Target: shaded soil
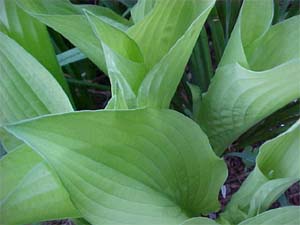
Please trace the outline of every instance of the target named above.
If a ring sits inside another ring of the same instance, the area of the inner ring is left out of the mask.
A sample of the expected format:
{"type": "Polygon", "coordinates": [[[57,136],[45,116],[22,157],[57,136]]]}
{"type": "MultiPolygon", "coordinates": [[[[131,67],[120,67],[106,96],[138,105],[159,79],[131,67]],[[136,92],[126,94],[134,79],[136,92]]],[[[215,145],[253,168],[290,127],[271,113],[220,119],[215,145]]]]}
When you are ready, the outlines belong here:
{"type": "MultiPolygon", "coordinates": [[[[243,162],[241,158],[233,156],[225,156],[225,160],[228,168],[228,173],[229,171],[228,177],[224,185],[225,185],[226,193],[225,198],[223,197],[224,193],[220,193],[219,198],[223,210],[224,208],[230,200],[232,196],[235,192],[237,192],[241,185],[253,169],[255,167],[249,168],[247,168],[243,162]]],[[[299,182],[297,182],[288,189],[284,194],[285,195],[287,199],[287,203],[290,205],[300,205],[300,187],[299,182]]],[[[284,205],[280,205],[279,201],[275,201],[270,208],[277,208],[284,205]]]]}

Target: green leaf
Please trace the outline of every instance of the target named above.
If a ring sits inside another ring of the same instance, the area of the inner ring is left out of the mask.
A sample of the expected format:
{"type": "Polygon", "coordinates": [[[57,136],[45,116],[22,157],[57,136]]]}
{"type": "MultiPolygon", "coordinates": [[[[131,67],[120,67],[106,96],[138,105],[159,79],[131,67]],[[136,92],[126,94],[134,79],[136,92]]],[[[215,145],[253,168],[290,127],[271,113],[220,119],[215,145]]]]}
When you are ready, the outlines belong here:
{"type": "Polygon", "coordinates": [[[254,70],[266,70],[289,61],[296,58],[300,59],[300,49],[299,44],[300,30],[299,26],[300,22],[300,16],[295,16],[271,27],[265,35],[261,38],[248,47],[247,51],[249,62],[250,67],[254,70]]]}
{"type": "Polygon", "coordinates": [[[6,152],[9,152],[14,150],[23,143],[23,142],[18,139],[13,135],[8,132],[3,128],[1,126],[0,131],[0,144],[2,145],[6,152]]]}
{"type": "MultiPolygon", "coordinates": [[[[193,8],[198,10],[198,15],[191,23],[188,27],[182,27],[187,29],[184,32],[170,49],[156,65],[148,72],[139,89],[138,100],[138,106],[142,107],[147,106],[159,108],[168,108],[171,100],[175,92],[184,70],[203,25],[215,1],[201,1],[201,3],[192,1],[173,1],[178,3],[175,11],[180,9],[185,10],[193,8]]],[[[154,56],[152,54],[156,54],[152,49],[156,49],[155,44],[160,44],[160,46],[167,46],[167,43],[161,43],[165,38],[159,39],[158,43],[154,43],[153,47],[146,46],[147,42],[143,43],[139,43],[141,36],[133,37],[138,43],[144,55],[146,64],[149,65],[147,61],[148,54],[151,54],[151,58],[152,60],[154,56]],[[149,52],[145,52],[145,46],[149,52]]],[[[160,17],[155,14],[164,15],[169,12],[171,16],[175,16],[172,12],[160,9],[156,13],[155,8],[152,13],[157,16],[157,21],[160,17]]],[[[172,32],[182,32],[180,27],[169,32],[171,29],[162,30],[168,34],[160,34],[165,36],[174,35],[172,32]]],[[[167,7],[168,10],[174,10],[171,6],[160,5],[169,1],[161,1],[154,6],[159,9],[159,7],[167,7]]],[[[152,24],[149,24],[149,32],[156,32],[155,29],[162,29],[160,28],[152,27],[152,24]]],[[[172,44],[173,37],[170,37],[169,44],[172,44]]],[[[173,27],[174,22],[167,21],[172,24],[168,26],[173,27]]],[[[164,48],[159,47],[161,52],[164,48]]],[[[188,15],[192,13],[185,13],[188,15]]],[[[176,19],[178,16],[176,13],[176,19]]],[[[147,35],[153,35],[152,33],[147,35]]],[[[173,4],[174,2],[168,4],[173,4]]]]}
{"type": "MultiPolygon", "coordinates": [[[[140,22],[129,28],[128,33],[138,44],[145,58],[145,63],[149,69],[158,64],[161,60],[171,49],[175,44],[185,33],[189,28],[193,22],[199,26],[199,24],[203,24],[207,16],[215,1],[211,0],[205,0],[201,1],[195,0],[184,1],[180,0],[167,0],[156,2],[151,12],[142,20],[140,22]],[[194,22],[196,20],[202,20],[202,22],[194,22]]],[[[198,37],[201,29],[200,29],[189,35],[198,37]]],[[[190,37],[192,45],[194,46],[193,37],[190,37]]]]}
{"type": "Polygon", "coordinates": [[[67,97],[62,89],[49,72],[34,58],[13,40],[0,32],[0,92],[1,96],[0,101],[0,139],[5,148],[8,153],[0,162],[1,166],[0,176],[1,188],[1,224],[24,224],[45,219],[63,218],[78,215],[75,211],[74,207],[68,199],[68,195],[55,174],[31,148],[1,128],[5,124],[46,114],[72,111],[72,107],[67,97]]]}
{"type": "Polygon", "coordinates": [[[0,162],[0,184],[1,188],[0,195],[0,205],[1,211],[0,224],[26,224],[43,220],[48,220],[60,218],[76,217],[80,216],[72,204],[68,194],[62,185],[59,179],[48,165],[45,164],[42,158],[34,152],[27,145],[22,144],[19,148],[3,157],[0,162]]]}
{"type": "Polygon", "coordinates": [[[275,26],[271,26],[273,11],[273,1],[261,1],[257,4],[252,1],[246,0],[243,4],[238,20],[225,51],[211,86],[203,99],[199,116],[199,122],[201,126],[208,135],[214,149],[218,154],[222,154],[225,148],[254,125],[300,96],[299,88],[296,84],[300,77],[299,69],[300,49],[294,46],[298,46],[298,36],[300,35],[298,27],[300,16],[292,18],[275,26]],[[257,19],[248,19],[255,15],[257,19]]]}
{"type": "Polygon", "coordinates": [[[68,112],[72,111],[72,107],[67,97],[64,92],[49,72],[34,58],[13,40],[4,34],[0,33],[0,103],[0,126],[4,124],[13,122],[28,118],[30,118],[45,114],[63,112],[68,112]]]}
{"type": "Polygon", "coordinates": [[[17,6],[16,1],[18,0],[0,0],[0,7],[2,10],[0,13],[0,22],[5,28],[7,32],[4,32],[13,39],[38,60],[54,77],[63,88],[67,94],[70,94],[69,89],[65,80],[61,69],[58,64],[53,47],[52,46],[49,35],[45,26],[35,19],[30,16],[20,8],[17,6]]]}
{"type": "Polygon", "coordinates": [[[227,45],[220,63],[220,67],[221,66],[238,62],[245,67],[249,68],[248,62],[247,55],[244,48],[246,47],[260,37],[267,31],[270,26],[272,22],[273,12],[273,0],[255,1],[245,0],[243,4],[237,21],[233,31],[232,32],[229,41],[227,45]]]}
{"type": "Polygon", "coordinates": [[[260,151],[257,160],[257,164],[254,170],[242,185],[238,192],[234,194],[234,195],[229,203],[226,207],[225,212],[221,214],[221,217],[236,224],[241,221],[267,209],[273,201],[281,195],[291,184],[300,179],[300,159],[294,156],[299,155],[300,135],[300,119],[288,130],[277,137],[265,143],[260,147],[260,151]]]}
{"type": "Polygon", "coordinates": [[[227,146],[235,140],[242,134],[258,122],[300,96],[300,91],[298,83],[300,76],[300,60],[293,60],[269,70],[258,72],[251,71],[244,68],[237,64],[224,66],[218,69],[207,93],[203,98],[200,108],[199,119],[199,124],[208,136],[215,152],[220,156],[227,146]]]}
{"type": "Polygon", "coordinates": [[[63,35],[77,47],[101,69],[101,70],[106,71],[106,66],[102,49],[97,38],[96,38],[83,13],[82,9],[86,9],[92,12],[107,22],[112,24],[120,29],[127,29],[129,22],[109,9],[98,6],[86,5],[73,5],[67,0],[18,0],[19,5],[31,15],[36,18],[41,22],[52,28],[63,35]]]}
{"type": "Polygon", "coordinates": [[[85,219],[92,224],[114,223],[131,224],[178,224],[185,221],[188,217],[210,212],[219,209],[218,194],[219,190],[227,175],[225,163],[215,155],[210,146],[207,138],[198,125],[175,111],[167,110],[139,109],[124,111],[111,111],[81,112],[49,116],[7,127],[11,132],[29,143],[55,168],[68,191],[72,200],[85,219]]]}
{"type": "Polygon", "coordinates": [[[144,62],[143,56],[140,50],[135,41],[130,38],[126,33],[106,23],[100,18],[93,14],[87,11],[85,11],[88,19],[92,27],[102,46],[105,57],[107,67],[112,86],[112,96],[113,98],[117,95],[118,91],[125,98],[126,104],[129,108],[135,108],[136,104],[136,97],[140,84],[142,81],[146,72],[146,68],[144,62]],[[118,86],[119,90],[116,90],[116,85],[118,86]]]}
{"type": "Polygon", "coordinates": [[[153,9],[156,2],[156,0],[139,0],[134,6],[131,10],[131,14],[133,21],[135,24],[143,20],[151,11],[153,9]]]}
{"type": "Polygon", "coordinates": [[[240,225],[256,225],[271,224],[269,225],[278,224],[292,225],[299,224],[300,222],[299,216],[300,212],[300,207],[294,206],[289,206],[291,207],[286,207],[274,209],[261,214],[255,217],[246,220],[239,224],[240,225]]]}
{"type": "Polygon", "coordinates": [[[261,186],[255,193],[252,198],[250,203],[250,207],[248,213],[249,216],[255,216],[267,210],[273,202],[277,200],[293,183],[297,182],[298,178],[289,177],[287,178],[283,178],[279,179],[271,180],[261,186]]]}
{"type": "Polygon", "coordinates": [[[194,217],[196,218],[192,218],[187,220],[183,223],[180,225],[217,225],[219,224],[214,221],[214,220],[203,217],[194,217]]]}

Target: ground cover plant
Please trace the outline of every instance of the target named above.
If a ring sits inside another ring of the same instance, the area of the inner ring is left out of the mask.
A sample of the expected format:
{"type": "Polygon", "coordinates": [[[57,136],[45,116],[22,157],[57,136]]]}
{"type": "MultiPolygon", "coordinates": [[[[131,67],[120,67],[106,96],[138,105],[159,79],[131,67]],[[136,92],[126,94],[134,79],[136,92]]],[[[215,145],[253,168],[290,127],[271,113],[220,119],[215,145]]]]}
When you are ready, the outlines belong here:
{"type": "Polygon", "coordinates": [[[258,1],[252,0],[217,2],[213,0],[140,0],[136,3],[132,1],[100,1],[98,5],[72,3],[67,0],[0,0],[0,138],[1,142],[0,181],[1,224],[25,224],[69,218],[76,224],[159,224],[163,225],[232,224],[300,224],[300,206],[288,206],[270,209],[273,202],[284,199],[283,193],[292,185],[299,182],[300,172],[299,144],[300,136],[299,103],[300,93],[300,19],[297,1],[258,1]],[[254,168],[230,201],[220,210],[219,193],[227,195],[224,183],[229,173],[223,158],[231,155],[240,157],[254,168]],[[106,108],[99,110],[78,110],[94,107],[88,89],[100,94],[106,108]],[[88,82],[99,69],[108,76],[100,76],[102,82],[88,82]],[[259,142],[265,142],[254,150],[248,146],[259,142]],[[229,152],[233,147],[242,148],[241,152],[229,152]]]}

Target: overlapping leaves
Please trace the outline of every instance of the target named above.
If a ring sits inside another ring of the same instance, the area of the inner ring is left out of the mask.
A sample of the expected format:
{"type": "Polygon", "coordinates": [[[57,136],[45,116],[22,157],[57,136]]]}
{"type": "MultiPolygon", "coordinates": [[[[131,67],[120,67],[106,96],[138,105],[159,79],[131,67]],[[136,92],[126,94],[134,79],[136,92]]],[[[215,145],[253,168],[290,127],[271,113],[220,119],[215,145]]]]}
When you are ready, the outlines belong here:
{"type": "MultiPolygon", "coordinates": [[[[0,122],[5,124],[50,113],[61,113],[6,126],[11,135],[5,134],[7,144],[13,151],[2,159],[0,177],[5,187],[1,193],[1,207],[4,213],[1,223],[14,224],[26,223],[47,219],[82,216],[93,224],[217,224],[206,218],[187,218],[218,210],[219,206],[217,199],[218,192],[226,176],[226,166],[214,153],[205,134],[195,123],[175,111],[158,109],[168,107],[201,28],[215,1],[190,0],[142,1],[132,10],[134,25],[107,9],[91,6],[76,6],[65,0],[18,0],[20,6],[37,19],[63,34],[105,72],[110,76],[113,96],[107,108],[132,110],[108,110],[92,112],[63,113],[72,111],[69,101],[49,73],[23,49],[5,35],[0,33],[1,55],[0,72],[2,96],[0,122]],[[14,134],[28,144],[11,143],[14,134]],[[156,109],[135,109],[149,106],[156,109]],[[15,96],[11,90],[20,91],[15,96]],[[60,206],[56,206],[57,202],[64,202],[60,206]]],[[[299,50],[291,46],[298,33],[299,16],[292,18],[280,24],[270,27],[272,16],[272,1],[267,0],[255,5],[250,1],[245,1],[239,18],[215,78],[200,108],[200,124],[207,133],[218,154],[237,137],[254,124],[288,102],[300,96],[297,83],[299,76],[299,50]],[[284,40],[280,55],[273,56],[271,47],[284,40]],[[267,54],[260,60],[261,50],[267,54]],[[280,35],[285,30],[292,31],[285,35],[280,35]],[[252,19],[255,14],[259,19],[252,19]]],[[[222,215],[219,222],[227,222],[247,224],[258,224],[263,221],[287,223],[290,216],[295,217],[299,212],[299,207],[288,207],[261,214],[288,186],[299,179],[299,162],[293,156],[297,154],[299,142],[299,122],[290,130],[262,146],[256,168],[222,215]]],[[[7,28],[0,23],[1,31],[7,33],[7,28]]]]}
{"type": "Polygon", "coordinates": [[[62,87],[67,94],[69,94],[69,89],[65,80],[64,79],[62,71],[59,66],[46,28],[44,25],[26,13],[21,8],[17,6],[17,0],[0,0],[0,6],[1,10],[0,17],[0,31],[6,34],[13,39],[24,48],[40,62],[55,78],[62,87]]]}
{"type": "MultiPolygon", "coordinates": [[[[148,106],[152,107],[167,108],[175,91],[203,24],[214,4],[213,0],[198,1],[194,0],[189,1],[175,0],[157,1],[150,5],[146,16],[140,15],[138,19],[134,19],[137,23],[124,29],[120,28],[120,24],[129,24],[128,22],[103,8],[99,7],[76,6],[71,4],[66,0],[62,1],[53,0],[49,1],[41,0],[33,0],[27,1],[20,0],[20,5],[30,14],[49,26],[62,33],[104,71],[110,76],[112,87],[112,98],[108,108],[132,108],[148,106]],[[84,17],[84,11],[88,18],[84,17]]],[[[141,2],[137,7],[141,9],[145,3],[141,2]]]]}
{"type": "Polygon", "coordinates": [[[69,199],[69,195],[64,188],[57,176],[37,153],[36,153],[27,145],[12,135],[9,134],[1,127],[6,124],[46,114],[72,111],[72,107],[65,93],[50,73],[32,56],[13,40],[3,33],[0,33],[0,106],[0,139],[5,149],[9,154],[3,157],[0,162],[1,202],[0,200],[1,214],[1,223],[6,224],[23,224],[41,220],[79,216],[77,211],[69,199]]]}
{"type": "Polygon", "coordinates": [[[300,167],[299,158],[294,156],[299,155],[300,138],[299,140],[300,132],[300,121],[298,121],[288,130],[277,137],[267,142],[260,147],[260,152],[257,158],[257,163],[254,170],[243,184],[238,192],[233,197],[231,201],[226,208],[225,212],[221,215],[221,219],[225,219],[235,223],[240,222],[247,218],[252,217],[268,209],[271,204],[291,185],[300,179],[300,167]]]}
{"type": "Polygon", "coordinates": [[[207,134],[216,153],[220,155],[225,149],[230,144],[251,127],[261,120],[295,99],[300,97],[300,91],[298,83],[300,76],[300,48],[299,42],[300,30],[299,28],[300,16],[296,16],[274,26],[270,26],[272,20],[273,10],[273,0],[267,0],[265,1],[245,1],[243,5],[236,25],[233,31],[229,42],[226,48],[219,67],[208,91],[203,97],[203,101],[200,107],[199,122],[201,126],[207,134]],[[256,19],[250,19],[255,15],[256,19]]]}
{"type": "Polygon", "coordinates": [[[179,224],[190,216],[217,210],[219,206],[217,197],[219,189],[226,176],[226,168],[224,162],[216,156],[211,149],[208,140],[197,124],[176,112],[169,110],[140,109],[142,110],[114,111],[82,112],[46,117],[8,127],[9,131],[26,141],[54,167],[71,196],[72,200],[85,219],[94,224],[179,224]]]}

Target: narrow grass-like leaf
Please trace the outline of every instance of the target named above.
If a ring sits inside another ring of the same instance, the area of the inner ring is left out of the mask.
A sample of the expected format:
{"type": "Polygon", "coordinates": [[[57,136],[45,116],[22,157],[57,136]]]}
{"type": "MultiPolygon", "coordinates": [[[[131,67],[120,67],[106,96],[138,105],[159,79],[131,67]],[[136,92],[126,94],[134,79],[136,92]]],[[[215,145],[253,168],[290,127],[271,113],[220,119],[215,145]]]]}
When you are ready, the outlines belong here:
{"type": "Polygon", "coordinates": [[[217,198],[219,190],[226,176],[226,167],[223,161],[215,156],[205,135],[198,126],[189,119],[174,111],[165,110],[140,109],[142,110],[83,112],[50,116],[8,127],[10,131],[32,145],[36,151],[43,155],[51,165],[55,167],[60,177],[71,196],[71,198],[86,220],[93,224],[107,224],[111,223],[134,224],[179,224],[185,221],[188,217],[210,212],[219,209],[219,204],[217,198]]]}
{"type": "Polygon", "coordinates": [[[57,55],[57,60],[58,58],[59,63],[61,66],[65,66],[65,65],[79,61],[84,59],[87,57],[77,48],[73,48],[57,55]]]}
{"type": "Polygon", "coordinates": [[[195,82],[200,88],[203,93],[207,91],[210,81],[212,77],[213,71],[210,52],[207,34],[205,27],[201,32],[197,42],[196,43],[194,47],[193,52],[190,58],[190,69],[193,75],[193,82],[195,82]]]}
{"type": "Polygon", "coordinates": [[[223,28],[217,11],[216,6],[214,6],[211,11],[210,15],[207,21],[211,32],[211,37],[214,51],[215,55],[216,64],[218,64],[220,62],[225,46],[225,41],[223,28]]]}

